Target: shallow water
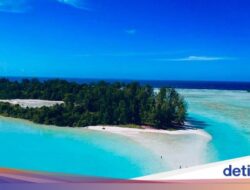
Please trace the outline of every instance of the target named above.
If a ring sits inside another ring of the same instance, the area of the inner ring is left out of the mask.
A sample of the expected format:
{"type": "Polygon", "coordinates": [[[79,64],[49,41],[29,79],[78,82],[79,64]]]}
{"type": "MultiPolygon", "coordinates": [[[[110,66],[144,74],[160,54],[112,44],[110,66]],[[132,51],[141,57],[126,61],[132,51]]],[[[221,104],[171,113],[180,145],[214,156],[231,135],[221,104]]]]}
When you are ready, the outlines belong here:
{"type": "Polygon", "coordinates": [[[173,136],[158,134],[147,134],[141,135],[136,142],[128,137],[118,135],[80,129],[72,129],[38,125],[20,120],[0,117],[0,148],[1,152],[0,161],[0,167],[15,168],[19,169],[45,171],[50,172],[58,172],[91,176],[97,176],[119,178],[131,178],[165,171],[173,169],[177,169],[179,165],[188,166],[245,156],[250,154],[250,93],[239,91],[199,90],[178,90],[185,96],[189,109],[189,121],[197,127],[203,128],[212,136],[212,140],[208,143],[198,136],[187,135],[181,136],[173,136]],[[157,152],[163,155],[162,160],[157,152]],[[194,158],[193,151],[197,154],[194,158]],[[155,152],[151,150],[155,146],[155,152]]]}
{"type": "Polygon", "coordinates": [[[208,146],[209,156],[207,161],[218,161],[240,157],[250,155],[250,93],[243,91],[214,90],[180,90],[180,92],[185,98],[188,104],[189,112],[189,119],[194,122],[197,126],[205,129],[213,138],[210,142],[208,146]]]}
{"type": "Polygon", "coordinates": [[[145,148],[127,138],[121,136],[110,134],[79,129],[58,128],[36,125],[28,122],[12,119],[4,118],[0,118],[0,147],[1,151],[0,162],[0,167],[15,168],[21,169],[54,172],[59,172],[71,174],[78,174],[90,176],[99,176],[121,178],[129,178],[141,176],[153,173],[165,168],[156,164],[159,158],[155,157],[145,148]]]}

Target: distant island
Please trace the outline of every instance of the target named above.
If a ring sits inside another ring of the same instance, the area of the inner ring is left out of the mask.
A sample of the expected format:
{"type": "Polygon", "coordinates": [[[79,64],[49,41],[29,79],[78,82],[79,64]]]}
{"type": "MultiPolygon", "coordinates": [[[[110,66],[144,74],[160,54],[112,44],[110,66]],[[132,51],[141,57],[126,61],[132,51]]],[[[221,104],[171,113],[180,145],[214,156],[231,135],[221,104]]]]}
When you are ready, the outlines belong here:
{"type": "Polygon", "coordinates": [[[21,81],[11,81],[4,78],[0,80],[0,115],[10,117],[25,119],[41,124],[61,126],[77,127],[81,127],[103,125],[121,125],[140,126],[148,126],[159,129],[166,129],[179,127],[183,126],[186,118],[187,108],[184,98],[173,88],[160,88],[159,92],[155,92],[153,88],[149,85],[141,85],[137,82],[132,82],[127,84],[118,82],[113,83],[109,83],[102,81],[96,83],[84,84],[80,84],[73,82],[69,82],[65,80],[54,80],[40,81],[37,79],[25,79],[21,81]],[[47,106],[37,107],[22,106],[18,103],[14,104],[9,102],[14,99],[20,99],[17,101],[31,100],[34,102],[41,100],[48,101],[54,101],[47,106]]]}

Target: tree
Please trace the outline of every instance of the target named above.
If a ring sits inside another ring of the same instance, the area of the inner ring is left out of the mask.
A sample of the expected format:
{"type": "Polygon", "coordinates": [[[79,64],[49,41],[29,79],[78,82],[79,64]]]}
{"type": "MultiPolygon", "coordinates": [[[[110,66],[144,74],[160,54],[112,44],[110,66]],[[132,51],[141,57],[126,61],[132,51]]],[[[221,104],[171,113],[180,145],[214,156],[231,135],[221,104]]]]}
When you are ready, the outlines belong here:
{"type": "Polygon", "coordinates": [[[140,125],[149,125],[153,127],[164,129],[177,126],[183,125],[186,118],[187,108],[184,98],[180,96],[175,89],[167,88],[161,88],[157,94],[152,87],[148,85],[142,86],[136,82],[126,84],[122,83],[116,83],[112,84],[102,81],[98,83],[84,84],[80,84],[69,82],[62,80],[56,80],[40,81],[36,79],[28,80],[26,79],[20,82],[14,81],[10,81],[6,79],[0,79],[0,98],[5,99],[21,98],[30,99],[34,98],[37,99],[60,100],[66,102],[64,104],[51,107],[33,108],[23,108],[17,105],[16,106],[6,103],[0,103],[0,114],[6,116],[28,119],[37,123],[62,126],[81,127],[92,125],[104,124],[111,125],[131,124],[140,125]]]}

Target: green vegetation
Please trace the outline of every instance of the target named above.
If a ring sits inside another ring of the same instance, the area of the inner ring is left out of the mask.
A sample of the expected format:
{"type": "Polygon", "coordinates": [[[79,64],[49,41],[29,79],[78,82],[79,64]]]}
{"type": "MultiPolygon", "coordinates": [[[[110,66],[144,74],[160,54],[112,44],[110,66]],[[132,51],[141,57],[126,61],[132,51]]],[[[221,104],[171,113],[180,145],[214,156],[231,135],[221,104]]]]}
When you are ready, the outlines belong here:
{"type": "Polygon", "coordinates": [[[58,100],[63,100],[65,104],[39,108],[23,108],[18,105],[12,105],[8,103],[0,103],[0,114],[4,116],[27,119],[36,123],[61,126],[82,127],[93,125],[117,125],[135,127],[146,125],[158,128],[165,129],[183,125],[186,118],[186,105],[184,99],[173,88],[161,88],[159,93],[155,93],[151,86],[142,86],[138,83],[134,82],[129,84],[117,83],[110,84],[102,81],[103,82],[88,84],[80,84],[69,82],[62,80],[52,80],[41,82],[38,80],[24,80],[21,82],[12,82],[6,79],[0,79],[0,99],[35,99],[58,100]]]}

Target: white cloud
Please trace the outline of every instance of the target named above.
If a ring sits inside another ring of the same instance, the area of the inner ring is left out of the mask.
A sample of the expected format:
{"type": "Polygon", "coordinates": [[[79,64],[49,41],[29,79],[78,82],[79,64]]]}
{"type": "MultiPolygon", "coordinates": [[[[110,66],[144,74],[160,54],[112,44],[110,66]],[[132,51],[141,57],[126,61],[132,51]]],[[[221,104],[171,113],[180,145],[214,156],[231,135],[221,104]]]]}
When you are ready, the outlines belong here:
{"type": "Polygon", "coordinates": [[[19,13],[23,13],[31,9],[31,6],[30,8],[28,0],[0,0],[0,11],[2,12],[19,13]]]}
{"type": "MultiPolygon", "coordinates": [[[[0,0],[0,12],[18,13],[24,13],[28,11],[32,8],[32,2],[35,0],[0,0]]],[[[71,6],[75,8],[87,10],[91,10],[87,7],[86,0],[52,0],[54,1],[65,4],[71,6]]]]}
{"type": "Polygon", "coordinates": [[[87,8],[86,0],[57,0],[58,2],[63,3],[68,5],[79,9],[90,10],[88,6],[87,8]]]}
{"type": "Polygon", "coordinates": [[[125,30],[126,33],[130,35],[134,35],[138,32],[137,31],[136,29],[129,29],[125,30]]]}
{"type": "Polygon", "coordinates": [[[134,57],[139,56],[139,57],[156,56],[166,56],[170,54],[177,53],[175,52],[114,52],[110,53],[98,53],[94,54],[88,53],[82,53],[81,55],[81,53],[73,55],[73,56],[82,57],[134,57]]]}
{"type": "Polygon", "coordinates": [[[228,60],[233,58],[225,57],[218,57],[202,56],[189,56],[187,57],[181,58],[165,59],[157,59],[160,61],[178,61],[176,62],[183,61],[213,61],[228,60]]]}

